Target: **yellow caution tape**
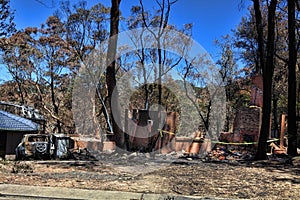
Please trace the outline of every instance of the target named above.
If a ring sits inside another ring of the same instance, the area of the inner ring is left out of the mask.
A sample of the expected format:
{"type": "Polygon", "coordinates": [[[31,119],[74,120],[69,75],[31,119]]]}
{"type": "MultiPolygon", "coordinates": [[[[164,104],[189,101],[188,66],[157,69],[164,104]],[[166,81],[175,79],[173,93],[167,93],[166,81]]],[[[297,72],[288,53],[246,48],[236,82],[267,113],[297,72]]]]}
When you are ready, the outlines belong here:
{"type": "Polygon", "coordinates": [[[266,141],[269,142],[273,142],[281,140],[277,138],[275,138],[271,140],[266,141]]]}
{"type": "MultiPolygon", "coordinates": [[[[237,145],[247,145],[254,144],[258,144],[258,142],[245,142],[241,143],[229,142],[212,141],[210,142],[217,144],[222,144],[237,145]]],[[[268,140],[267,139],[267,143],[277,141],[279,141],[279,139],[275,138],[276,139],[268,140]]],[[[207,140],[209,139],[204,139],[207,140]]]]}
{"type": "Polygon", "coordinates": [[[175,135],[175,133],[167,131],[160,129],[158,129],[159,132],[161,137],[163,137],[163,133],[166,133],[170,135],[175,135]]]}
{"type": "Polygon", "coordinates": [[[159,129],[160,137],[163,137],[163,132],[164,131],[160,130],[159,129]]]}
{"type": "MultiPolygon", "coordinates": [[[[258,142],[245,142],[241,143],[231,142],[226,142],[214,141],[210,141],[213,143],[218,144],[222,144],[237,145],[243,145],[258,144],[258,142]]],[[[163,137],[163,133],[166,133],[170,135],[175,135],[175,133],[169,131],[161,130],[163,129],[158,129],[159,132],[161,137],[163,137]]],[[[273,138],[275,139],[267,140],[267,143],[278,141],[281,140],[277,138],[273,138]]],[[[196,139],[190,139],[193,141],[199,141],[203,142],[205,141],[209,141],[209,139],[200,139],[194,140],[196,139]]]]}
{"type": "Polygon", "coordinates": [[[257,144],[257,142],[247,142],[239,143],[229,142],[231,143],[226,142],[214,141],[212,141],[212,143],[219,144],[223,144],[238,145],[244,145],[257,144]]]}

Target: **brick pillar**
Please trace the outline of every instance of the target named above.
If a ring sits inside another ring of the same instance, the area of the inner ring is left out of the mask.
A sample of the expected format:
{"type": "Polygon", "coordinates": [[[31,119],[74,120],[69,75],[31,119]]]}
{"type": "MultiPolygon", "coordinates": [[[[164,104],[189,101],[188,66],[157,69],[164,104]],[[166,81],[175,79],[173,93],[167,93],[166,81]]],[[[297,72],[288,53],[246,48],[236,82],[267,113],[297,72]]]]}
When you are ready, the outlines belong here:
{"type": "Polygon", "coordinates": [[[263,79],[261,74],[257,74],[251,77],[252,82],[251,93],[251,101],[250,99],[251,105],[261,107],[263,106],[263,79]]]}

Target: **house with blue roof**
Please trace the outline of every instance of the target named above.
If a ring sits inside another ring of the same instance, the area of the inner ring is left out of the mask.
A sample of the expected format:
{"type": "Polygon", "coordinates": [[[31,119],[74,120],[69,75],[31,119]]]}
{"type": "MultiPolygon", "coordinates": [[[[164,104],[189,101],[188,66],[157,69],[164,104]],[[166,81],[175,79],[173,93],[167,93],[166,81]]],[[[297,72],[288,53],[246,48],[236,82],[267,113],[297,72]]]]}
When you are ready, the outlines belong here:
{"type": "Polygon", "coordinates": [[[33,133],[38,133],[39,129],[39,124],[36,123],[30,120],[8,112],[1,110],[0,111],[0,157],[5,157],[5,155],[14,155],[15,153],[15,149],[20,142],[23,137],[23,135],[33,133]]]}

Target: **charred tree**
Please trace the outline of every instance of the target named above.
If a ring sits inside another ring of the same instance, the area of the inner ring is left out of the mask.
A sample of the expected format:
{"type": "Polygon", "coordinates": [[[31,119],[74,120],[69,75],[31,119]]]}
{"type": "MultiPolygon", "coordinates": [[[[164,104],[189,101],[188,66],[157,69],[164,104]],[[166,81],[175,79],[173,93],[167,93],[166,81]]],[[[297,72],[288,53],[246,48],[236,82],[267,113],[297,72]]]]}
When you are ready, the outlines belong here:
{"type": "Polygon", "coordinates": [[[264,50],[263,27],[262,16],[260,8],[260,0],[253,0],[254,4],[255,16],[256,20],[257,34],[258,38],[257,39],[259,51],[260,67],[259,69],[261,69],[263,78],[263,107],[262,111],[263,113],[259,139],[257,151],[255,158],[257,160],[262,160],[266,159],[267,148],[267,141],[270,130],[270,115],[271,111],[272,91],[272,79],[274,70],[274,66],[275,32],[275,13],[277,4],[277,0],[271,0],[268,6],[268,32],[266,45],[266,49],[264,50]],[[265,52],[266,50],[266,58],[265,60],[265,52]]]}
{"type": "Polygon", "coordinates": [[[295,0],[288,0],[288,42],[289,40],[288,47],[289,51],[288,72],[288,152],[287,152],[290,156],[294,156],[298,155],[297,152],[297,135],[296,112],[296,73],[297,51],[296,47],[295,24],[295,0]]]}
{"type": "Polygon", "coordinates": [[[120,12],[119,8],[121,0],[111,0],[110,23],[110,38],[108,44],[107,64],[106,73],[106,80],[108,100],[110,109],[110,117],[112,121],[113,130],[116,144],[119,148],[123,148],[124,146],[124,136],[123,132],[119,126],[118,125],[118,121],[120,118],[120,111],[118,107],[118,95],[112,100],[112,96],[114,89],[117,94],[116,81],[116,56],[118,36],[117,35],[119,32],[118,25],[119,27],[119,22],[120,12]],[[112,113],[112,109],[113,107],[116,111],[114,115],[112,113]]]}

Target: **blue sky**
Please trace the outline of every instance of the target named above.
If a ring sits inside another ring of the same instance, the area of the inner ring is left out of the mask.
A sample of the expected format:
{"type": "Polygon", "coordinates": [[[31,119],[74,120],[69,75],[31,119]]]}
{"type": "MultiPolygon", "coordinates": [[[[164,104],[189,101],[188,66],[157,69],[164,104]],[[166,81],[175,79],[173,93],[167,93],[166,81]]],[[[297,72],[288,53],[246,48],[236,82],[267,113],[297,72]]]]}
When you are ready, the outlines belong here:
{"type": "MultiPolygon", "coordinates": [[[[241,0],[178,0],[177,4],[174,4],[171,10],[170,24],[176,24],[179,28],[184,24],[189,23],[193,23],[193,39],[202,45],[211,55],[214,60],[217,55],[217,50],[213,42],[216,39],[220,39],[221,36],[229,34],[231,29],[235,29],[241,20],[241,17],[248,13],[248,6],[251,5],[251,0],[243,0],[244,6],[240,6],[241,0]]],[[[15,23],[17,24],[17,28],[20,29],[31,26],[31,27],[35,26],[38,27],[46,21],[47,17],[51,15],[58,8],[58,4],[56,0],[11,0],[11,5],[12,9],[15,9],[15,23]]],[[[126,18],[132,5],[138,5],[140,0],[121,0],[121,11],[126,18]]],[[[99,2],[107,6],[110,6],[110,0],[88,0],[88,7],[99,2]]],[[[146,8],[150,10],[153,6],[153,0],[144,0],[146,8]]],[[[5,77],[2,71],[1,74],[0,79],[6,78],[5,77]]],[[[79,0],[71,0],[71,2],[76,2],[79,0]]]]}

